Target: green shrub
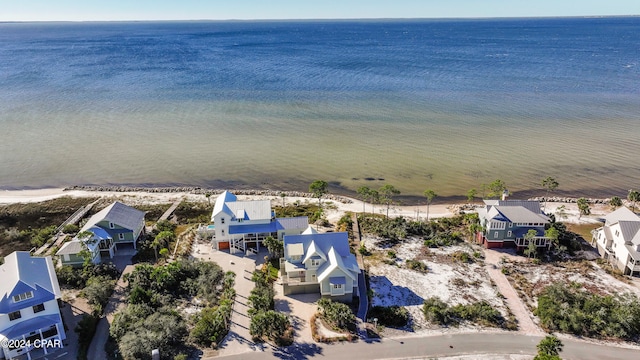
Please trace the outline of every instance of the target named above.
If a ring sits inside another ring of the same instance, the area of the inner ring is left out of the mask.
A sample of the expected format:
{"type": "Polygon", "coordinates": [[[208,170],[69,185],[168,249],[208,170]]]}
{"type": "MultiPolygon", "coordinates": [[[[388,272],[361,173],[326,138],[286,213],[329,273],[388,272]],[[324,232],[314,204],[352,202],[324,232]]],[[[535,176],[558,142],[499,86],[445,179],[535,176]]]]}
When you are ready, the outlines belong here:
{"type": "Polygon", "coordinates": [[[89,315],[85,314],[76,326],[75,331],[78,335],[78,353],[77,358],[81,360],[87,360],[87,352],[91,342],[95,333],[99,318],[93,315],[89,315]]]}
{"type": "Polygon", "coordinates": [[[560,331],[577,335],[601,338],[614,338],[628,340],[637,340],[640,329],[640,300],[631,294],[615,295],[601,295],[588,292],[583,289],[577,283],[570,286],[558,283],[546,287],[538,297],[538,307],[534,312],[539,318],[543,328],[550,331],[560,331]]]}
{"type": "Polygon", "coordinates": [[[259,341],[270,340],[274,342],[278,345],[283,346],[291,344],[293,339],[291,335],[291,325],[287,316],[272,310],[264,312],[259,312],[253,315],[251,319],[250,329],[250,333],[254,340],[255,341],[259,341]]]}
{"type": "Polygon", "coordinates": [[[436,296],[431,298],[426,299],[423,305],[423,313],[428,321],[442,325],[457,325],[464,320],[487,326],[505,327],[507,325],[504,318],[498,310],[485,301],[482,301],[466,305],[461,304],[451,307],[436,296]]]}
{"type": "Polygon", "coordinates": [[[318,309],[322,318],[336,329],[344,331],[354,331],[356,318],[350,307],[345,304],[339,302],[335,302],[327,298],[323,298],[318,301],[318,309]]]}
{"type": "Polygon", "coordinates": [[[66,234],[74,234],[78,233],[80,229],[77,225],[73,224],[68,224],[64,226],[62,231],[66,234]]]}
{"type": "Polygon", "coordinates": [[[369,318],[378,318],[378,324],[386,326],[395,327],[402,327],[406,326],[409,320],[409,314],[406,308],[400,306],[394,305],[389,307],[377,306],[372,307],[368,313],[369,318]]]}
{"type": "Polygon", "coordinates": [[[427,273],[428,271],[428,266],[424,263],[422,261],[414,260],[406,260],[406,267],[412,270],[414,270],[423,273],[427,273]]]}

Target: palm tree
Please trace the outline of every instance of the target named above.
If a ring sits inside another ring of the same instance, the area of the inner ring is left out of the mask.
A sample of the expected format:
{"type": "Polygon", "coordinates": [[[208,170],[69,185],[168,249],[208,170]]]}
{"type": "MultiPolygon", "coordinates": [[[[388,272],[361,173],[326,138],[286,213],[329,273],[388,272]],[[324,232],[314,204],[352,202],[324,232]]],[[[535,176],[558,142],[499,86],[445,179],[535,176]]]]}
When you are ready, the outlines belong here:
{"type": "Polygon", "coordinates": [[[426,218],[428,222],[429,220],[429,213],[430,205],[434,198],[438,196],[437,195],[433,190],[429,189],[426,189],[423,194],[427,199],[427,214],[426,218]]]}
{"type": "Polygon", "coordinates": [[[546,190],[546,194],[545,201],[543,206],[546,207],[547,198],[549,197],[549,193],[555,190],[559,185],[559,184],[554,178],[550,176],[542,180],[542,186],[547,189],[546,190]]]}
{"type": "Polygon", "coordinates": [[[213,195],[209,192],[206,192],[205,194],[205,198],[206,197],[208,201],[208,205],[210,206],[211,205],[210,202],[210,197],[213,195]]]}

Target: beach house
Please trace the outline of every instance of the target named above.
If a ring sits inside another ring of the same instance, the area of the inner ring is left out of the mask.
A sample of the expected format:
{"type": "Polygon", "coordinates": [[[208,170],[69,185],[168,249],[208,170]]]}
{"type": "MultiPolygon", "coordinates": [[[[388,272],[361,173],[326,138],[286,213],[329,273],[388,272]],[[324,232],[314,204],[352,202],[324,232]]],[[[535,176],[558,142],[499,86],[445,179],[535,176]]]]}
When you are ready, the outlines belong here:
{"type": "Polygon", "coordinates": [[[324,233],[319,234],[310,227],[299,235],[284,235],[284,256],[280,261],[280,267],[283,283],[283,293],[287,295],[303,293],[319,293],[324,297],[328,297],[335,301],[351,302],[354,296],[358,296],[358,277],[361,271],[357,263],[355,255],[350,252],[347,232],[324,233]]]}
{"type": "Polygon", "coordinates": [[[116,201],[91,217],[84,225],[77,236],[71,241],[64,244],[56,254],[63,265],[77,266],[83,264],[85,256],[89,255],[93,263],[100,263],[102,256],[112,258],[120,245],[137,249],[137,240],[145,234],[144,225],[144,212],[116,201]],[[83,249],[89,252],[82,253],[83,249]]]}
{"type": "Polygon", "coordinates": [[[62,346],[62,342],[66,337],[58,304],[61,294],[51,257],[32,257],[29,252],[18,251],[12,253],[5,257],[5,262],[0,268],[0,359],[10,359],[18,357],[24,359],[30,359],[34,357],[40,357],[62,346]]]}
{"type": "Polygon", "coordinates": [[[285,235],[302,233],[309,226],[308,217],[276,218],[270,200],[259,200],[241,201],[229,191],[225,191],[217,197],[211,217],[212,224],[205,227],[211,236],[214,248],[221,250],[228,250],[232,253],[251,251],[255,252],[259,251],[263,240],[270,236],[282,240],[285,235]]]}
{"type": "Polygon", "coordinates": [[[605,225],[592,231],[592,240],[591,244],[596,248],[602,258],[606,259],[626,275],[640,275],[640,217],[626,207],[622,207],[605,216],[605,225]]]}
{"type": "Polygon", "coordinates": [[[479,219],[482,230],[476,234],[476,241],[488,248],[516,247],[519,251],[528,247],[529,241],[525,236],[530,230],[534,230],[537,234],[531,239],[538,248],[550,248],[551,244],[551,239],[545,237],[545,227],[551,220],[542,212],[539,201],[515,200],[484,200],[486,206],[478,210],[479,219]]]}

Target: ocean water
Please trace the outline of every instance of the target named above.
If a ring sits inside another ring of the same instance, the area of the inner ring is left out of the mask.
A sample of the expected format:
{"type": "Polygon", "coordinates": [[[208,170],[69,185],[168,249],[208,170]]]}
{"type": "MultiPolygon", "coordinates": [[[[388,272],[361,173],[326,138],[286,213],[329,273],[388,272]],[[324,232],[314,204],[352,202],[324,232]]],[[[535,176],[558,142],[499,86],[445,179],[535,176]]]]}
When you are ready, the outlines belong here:
{"type": "Polygon", "coordinates": [[[187,185],[235,188],[305,189],[314,178],[330,181],[334,191],[347,192],[364,185],[376,188],[389,182],[408,195],[419,195],[429,187],[442,196],[456,196],[500,177],[512,191],[524,196],[539,189],[542,177],[553,176],[560,182],[559,193],[591,196],[626,195],[627,189],[640,187],[640,18],[469,20],[66,23],[0,23],[0,189],[95,184],[187,185]]]}

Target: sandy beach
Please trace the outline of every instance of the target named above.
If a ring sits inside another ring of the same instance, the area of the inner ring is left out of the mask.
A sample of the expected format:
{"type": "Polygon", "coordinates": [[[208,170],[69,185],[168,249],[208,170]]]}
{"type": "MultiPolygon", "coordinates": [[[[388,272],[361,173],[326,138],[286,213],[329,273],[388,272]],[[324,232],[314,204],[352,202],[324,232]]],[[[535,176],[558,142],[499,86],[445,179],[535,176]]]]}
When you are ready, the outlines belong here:
{"type": "MultiPolygon", "coordinates": [[[[0,204],[26,203],[41,202],[65,196],[76,197],[101,197],[118,199],[132,205],[145,203],[149,204],[170,203],[180,199],[192,201],[207,201],[206,195],[187,192],[106,191],[68,190],[62,188],[48,188],[44,189],[14,190],[0,191],[0,204]]],[[[428,210],[429,218],[447,217],[455,215],[463,204],[455,203],[438,203],[436,198],[436,203],[430,205],[427,210],[427,205],[414,205],[408,206],[392,205],[389,210],[389,216],[395,217],[400,216],[416,219],[426,219],[428,210]]],[[[579,212],[576,204],[569,202],[548,202],[545,207],[545,212],[549,214],[557,214],[560,207],[564,206],[564,213],[566,217],[557,220],[574,224],[583,224],[598,223],[599,219],[611,211],[609,205],[599,204],[591,204],[591,215],[585,216],[579,216],[579,212]]],[[[363,212],[363,202],[357,199],[341,196],[348,201],[342,202],[324,199],[323,202],[333,204],[327,212],[327,218],[332,223],[338,220],[345,211],[358,212],[363,212]]],[[[282,198],[278,196],[256,195],[240,195],[239,198],[248,200],[257,199],[270,199],[274,204],[282,204],[282,198]]],[[[364,203],[365,212],[374,212],[380,214],[386,214],[386,205],[364,203]]],[[[305,197],[291,197],[287,196],[284,201],[288,203],[317,201],[313,198],[305,197]]],[[[483,203],[478,200],[473,204],[479,206],[483,203]]],[[[216,195],[212,195],[212,202],[216,195]]]]}

